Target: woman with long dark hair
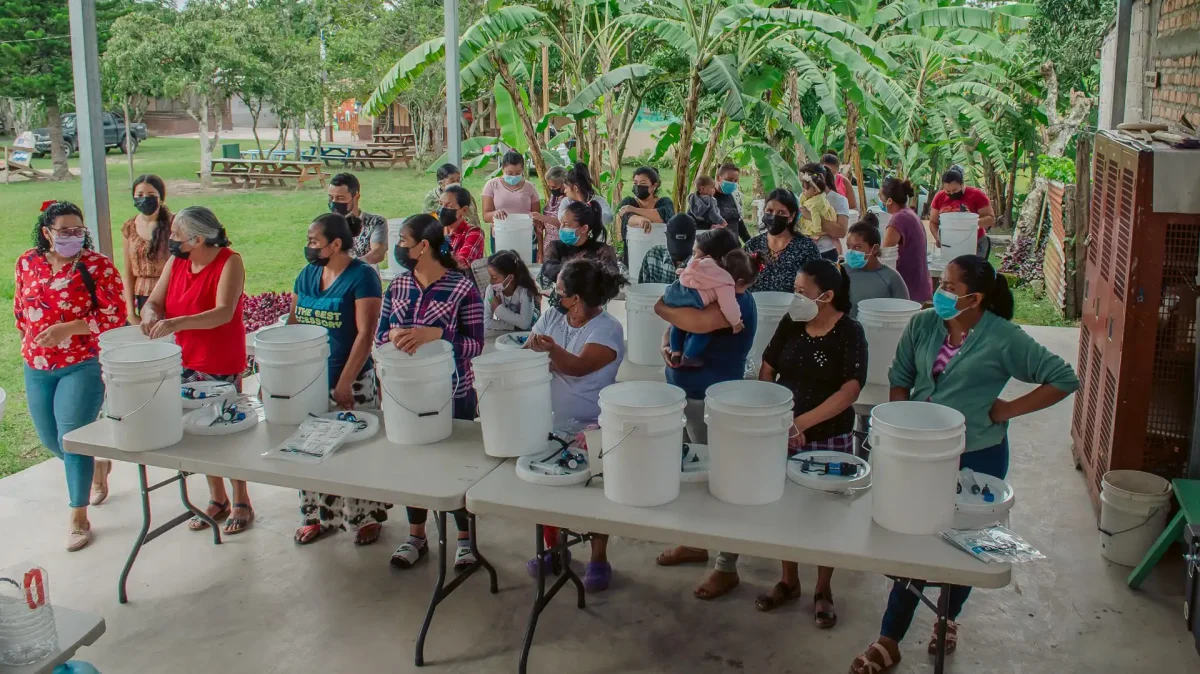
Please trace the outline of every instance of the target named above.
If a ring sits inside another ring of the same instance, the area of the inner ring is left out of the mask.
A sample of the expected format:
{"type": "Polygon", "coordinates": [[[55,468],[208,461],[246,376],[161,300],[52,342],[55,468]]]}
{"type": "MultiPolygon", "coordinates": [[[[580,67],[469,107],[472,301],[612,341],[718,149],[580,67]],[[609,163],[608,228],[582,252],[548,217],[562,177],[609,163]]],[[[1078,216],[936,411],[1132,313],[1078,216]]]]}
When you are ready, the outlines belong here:
{"type": "Polygon", "coordinates": [[[760,224],[760,233],[750,239],[744,246],[747,252],[760,254],[765,265],[756,282],[751,288],[751,292],[766,291],[792,292],[795,278],[801,267],[810,260],[819,258],[820,254],[816,244],[797,230],[800,213],[800,205],[795,195],[787,189],[777,188],[767,195],[760,224]]]}
{"type": "Polygon", "coordinates": [[[908,203],[917,194],[911,181],[889,178],[884,181],[879,193],[890,216],[883,238],[883,248],[898,247],[896,269],[904,280],[912,300],[924,303],[932,299],[932,284],[928,267],[926,231],[924,225],[908,203]]]}
{"type": "Polygon", "coordinates": [[[125,302],[129,321],[134,324],[140,323],[140,311],[154,288],[170,256],[167,245],[172,222],[174,217],[165,204],[167,193],[165,185],[161,178],[151,173],[136,177],[132,190],[133,205],[139,213],[125,222],[122,227],[125,286],[125,302]]]}

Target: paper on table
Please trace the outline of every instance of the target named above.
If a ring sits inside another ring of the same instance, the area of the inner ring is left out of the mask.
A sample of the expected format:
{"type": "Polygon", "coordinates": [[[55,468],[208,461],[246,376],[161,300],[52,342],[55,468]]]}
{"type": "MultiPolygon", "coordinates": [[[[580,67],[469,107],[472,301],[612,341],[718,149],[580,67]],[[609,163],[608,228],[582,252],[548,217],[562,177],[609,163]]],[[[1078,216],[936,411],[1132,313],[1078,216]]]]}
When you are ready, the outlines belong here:
{"type": "Polygon", "coordinates": [[[292,435],[287,438],[280,446],[263,453],[264,458],[287,460],[305,463],[319,463],[335,453],[353,432],[358,428],[355,422],[341,421],[335,419],[311,418],[303,422],[292,435]]]}

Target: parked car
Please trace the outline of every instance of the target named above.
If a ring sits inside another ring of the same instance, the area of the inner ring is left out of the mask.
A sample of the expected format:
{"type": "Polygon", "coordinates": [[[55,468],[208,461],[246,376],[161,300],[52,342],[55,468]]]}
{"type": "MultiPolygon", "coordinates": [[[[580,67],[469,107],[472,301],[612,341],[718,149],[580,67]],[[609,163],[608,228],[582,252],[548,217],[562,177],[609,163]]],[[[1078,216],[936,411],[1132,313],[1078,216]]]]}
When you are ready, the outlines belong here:
{"type": "MultiPolygon", "coordinates": [[[[123,154],[126,150],[125,144],[126,132],[123,116],[106,111],[103,115],[103,131],[105,152],[110,148],[118,148],[123,154]]],[[[63,148],[69,158],[78,150],[76,119],[75,112],[61,115],[63,142],[63,148]]],[[[50,136],[47,127],[34,130],[36,145],[35,156],[41,157],[50,153],[50,136]]],[[[139,143],[147,137],[146,125],[142,123],[133,123],[129,128],[130,151],[135,153],[139,143]]]]}
{"type": "MultiPolygon", "coordinates": [[[[883,210],[879,197],[879,191],[882,181],[877,170],[870,168],[863,168],[864,188],[867,201],[866,207],[875,206],[879,211],[883,210]]],[[[913,207],[918,215],[923,214],[926,203],[929,197],[928,190],[924,187],[918,187],[918,203],[913,207]]],[[[858,185],[851,173],[851,184],[858,185]]],[[[859,211],[864,213],[866,208],[860,204],[859,211]]]]}

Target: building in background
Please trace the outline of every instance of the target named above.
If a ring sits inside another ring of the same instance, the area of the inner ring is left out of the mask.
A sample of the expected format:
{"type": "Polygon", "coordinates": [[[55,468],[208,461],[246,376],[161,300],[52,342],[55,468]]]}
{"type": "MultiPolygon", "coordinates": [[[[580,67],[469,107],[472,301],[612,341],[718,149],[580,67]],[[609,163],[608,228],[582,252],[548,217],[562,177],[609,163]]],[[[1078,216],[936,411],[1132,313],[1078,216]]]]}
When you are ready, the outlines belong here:
{"type": "Polygon", "coordinates": [[[1185,114],[1192,125],[1200,128],[1200,0],[1118,0],[1118,18],[1106,36],[1101,49],[1101,83],[1098,127],[1111,130],[1119,122],[1156,122],[1176,125],[1185,114]],[[1130,4],[1128,52],[1123,58],[1119,53],[1120,31],[1127,29],[1120,25],[1120,5],[1130,4]],[[1116,100],[1121,97],[1116,77],[1124,70],[1125,89],[1123,102],[1116,100]]]}

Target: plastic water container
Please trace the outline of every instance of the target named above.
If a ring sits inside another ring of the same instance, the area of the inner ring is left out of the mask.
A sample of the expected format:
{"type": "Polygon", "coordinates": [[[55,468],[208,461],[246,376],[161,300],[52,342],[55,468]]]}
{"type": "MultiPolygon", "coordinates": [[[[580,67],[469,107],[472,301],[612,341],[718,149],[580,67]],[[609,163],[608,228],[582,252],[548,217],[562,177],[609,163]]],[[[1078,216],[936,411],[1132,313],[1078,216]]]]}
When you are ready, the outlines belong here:
{"type": "Polygon", "coordinates": [[[49,585],[48,572],[44,569],[28,565],[21,565],[0,571],[0,667],[21,667],[42,661],[58,649],[58,636],[53,610],[48,593],[49,585]]]}
{"type": "Polygon", "coordinates": [[[979,218],[977,214],[966,212],[947,212],[939,215],[939,236],[941,245],[940,256],[943,262],[948,263],[961,255],[973,255],[977,252],[978,222],[979,218]]]}
{"type": "Polygon", "coordinates": [[[708,428],[709,469],[708,482],[710,493],[719,500],[738,505],[762,505],[774,502],[782,497],[786,482],[788,436],[793,424],[793,396],[790,390],[778,384],[751,380],[721,382],[706,389],[704,418],[708,428]]]}
{"type": "Polygon", "coordinates": [[[180,385],[182,370],[181,348],[173,343],[150,342],[112,347],[99,355],[106,392],[106,417],[114,421],[114,441],[116,446],[127,452],[151,451],[174,445],[182,439],[183,429],[182,417],[183,413],[180,385]]]}
{"type": "Polygon", "coordinates": [[[665,223],[653,223],[651,233],[646,233],[641,227],[630,227],[627,231],[627,239],[626,243],[628,248],[629,274],[632,280],[636,280],[640,272],[645,255],[653,247],[659,245],[665,246],[667,242],[665,223]]]}
{"type": "Polygon", "coordinates": [[[604,490],[607,498],[616,503],[632,506],[657,506],[671,502],[679,496],[684,422],[685,392],[680,388],[659,382],[631,381],[608,386],[601,390],[599,398],[604,490]]]}
{"type": "Polygon", "coordinates": [[[431,444],[445,439],[453,433],[453,396],[456,384],[453,348],[450,342],[441,339],[422,345],[411,356],[388,343],[375,349],[374,356],[383,393],[382,402],[387,438],[393,443],[407,445],[431,444]]]}
{"type": "Polygon", "coordinates": [[[1112,562],[1131,567],[1139,563],[1166,526],[1173,489],[1168,481],[1156,475],[1140,471],[1119,470],[1107,472],[1102,476],[1100,526],[1102,556],[1112,562]]]}
{"type": "Polygon", "coordinates": [[[548,435],[553,429],[551,387],[552,376],[549,370],[549,354],[528,350],[494,351],[477,357],[472,362],[485,454],[497,457],[518,457],[541,452],[546,446],[548,435]]]}
{"type": "Polygon", "coordinates": [[[532,254],[532,246],[534,226],[532,218],[527,214],[510,213],[507,218],[493,222],[492,232],[495,240],[495,251],[514,250],[527,265],[533,263],[532,254]]]}
{"type": "Polygon", "coordinates": [[[392,275],[407,271],[395,258],[394,248],[401,241],[401,233],[402,227],[407,218],[395,218],[387,220],[388,232],[387,268],[392,275]]]}
{"type": "Polygon", "coordinates": [[[259,369],[258,375],[266,421],[273,424],[288,425],[299,425],[312,415],[320,415],[329,409],[328,357],[330,352],[327,329],[321,326],[296,324],[268,327],[255,333],[255,359],[259,369]]]}
{"type": "Polygon", "coordinates": [[[760,291],[751,294],[755,302],[757,311],[757,325],[752,347],[747,359],[746,371],[748,376],[757,376],[761,362],[762,355],[774,334],[783,316],[786,315],[794,299],[794,293],[788,292],[760,291]]]}
{"type": "Polygon", "coordinates": [[[974,481],[981,487],[986,486],[995,499],[988,503],[981,494],[973,494],[965,489],[956,494],[956,507],[953,529],[982,529],[997,523],[1005,526],[1009,526],[1009,514],[1015,502],[1014,492],[1011,486],[1001,478],[974,471],[974,481]]]}
{"type": "Polygon", "coordinates": [[[654,307],[667,288],[667,284],[655,283],[643,283],[627,286],[625,290],[626,312],[626,322],[628,333],[627,358],[638,365],[664,365],[662,352],[663,336],[669,324],[655,313],[654,307]]]}
{"type": "Polygon", "coordinates": [[[127,344],[144,343],[150,341],[175,344],[174,335],[168,335],[154,340],[150,340],[142,331],[141,326],[130,325],[117,328],[101,333],[98,338],[98,344],[100,351],[127,344]]]}
{"type": "Polygon", "coordinates": [[[872,517],[877,524],[893,532],[915,535],[933,535],[952,528],[954,521],[959,459],[965,447],[965,416],[949,407],[927,402],[905,401],[880,404],[872,410],[870,432],[872,473],[872,517]]]}
{"type": "Polygon", "coordinates": [[[858,302],[858,320],[864,330],[868,345],[868,367],[867,380],[868,384],[889,385],[888,371],[892,363],[903,332],[909,322],[921,309],[921,305],[914,301],[890,298],[875,298],[858,302]]]}

